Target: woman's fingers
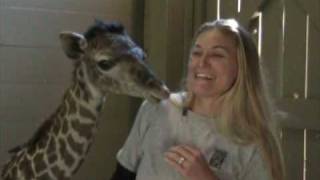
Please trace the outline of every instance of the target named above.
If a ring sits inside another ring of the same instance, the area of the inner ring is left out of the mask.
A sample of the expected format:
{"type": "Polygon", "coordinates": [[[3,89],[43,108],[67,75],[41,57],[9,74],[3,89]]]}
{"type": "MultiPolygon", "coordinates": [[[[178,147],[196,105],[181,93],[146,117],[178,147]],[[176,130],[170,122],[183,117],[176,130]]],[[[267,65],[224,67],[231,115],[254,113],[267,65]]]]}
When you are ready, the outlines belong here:
{"type": "Polygon", "coordinates": [[[166,161],[177,169],[178,169],[178,170],[182,168],[180,164],[181,164],[179,161],[180,156],[177,155],[171,152],[167,152],[165,155],[165,159],[166,161]]]}
{"type": "Polygon", "coordinates": [[[200,150],[193,147],[188,146],[184,145],[179,145],[181,146],[176,146],[169,149],[165,154],[165,160],[182,175],[188,179],[190,180],[207,179],[212,179],[216,177],[210,168],[203,155],[200,150]]]}
{"type": "Polygon", "coordinates": [[[187,175],[188,171],[189,172],[192,165],[194,163],[196,151],[194,149],[190,148],[188,148],[188,146],[179,145],[181,146],[175,146],[169,149],[169,151],[165,153],[165,158],[167,162],[171,165],[178,171],[183,175],[187,175]]]}
{"type": "Polygon", "coordinates": [[[193,153],[186,148],[187,147],[182,145],[180,146],[175,146],[169,149],[171,150],[168,151],[175,152],[179,155],[186,158],[186,159],[190,159],[193,155],[193,153]]]}

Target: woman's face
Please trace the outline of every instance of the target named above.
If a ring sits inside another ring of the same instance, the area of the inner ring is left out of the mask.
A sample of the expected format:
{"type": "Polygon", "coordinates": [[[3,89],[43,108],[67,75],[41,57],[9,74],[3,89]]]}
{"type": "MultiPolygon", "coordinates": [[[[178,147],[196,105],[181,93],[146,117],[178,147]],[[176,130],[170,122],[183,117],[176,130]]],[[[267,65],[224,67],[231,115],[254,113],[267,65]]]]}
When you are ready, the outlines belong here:
{"type": "Polygon", "coordinates": [[[195,44],[191,51],[191,59],[189,63],[188,68],[187,85],[189,90],[198,98],[202,97],[207,98],[216,98],[229,89],[233,84],[237,76],[237,71],[238,67],[237,62],[237,49],[236,45],[235,40],[219,31],[220,30],[211,30],[201,33],[196,40],[195,44]]]}

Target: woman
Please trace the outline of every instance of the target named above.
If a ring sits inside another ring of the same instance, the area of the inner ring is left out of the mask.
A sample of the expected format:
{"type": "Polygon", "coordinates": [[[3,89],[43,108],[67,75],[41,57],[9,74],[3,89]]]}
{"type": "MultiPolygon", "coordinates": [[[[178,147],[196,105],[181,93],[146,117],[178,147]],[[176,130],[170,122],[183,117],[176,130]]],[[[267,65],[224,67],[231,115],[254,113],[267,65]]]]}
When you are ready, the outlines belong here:
{"type": "Polygon", "coordinates": [[[136,118],[135,123],[125,144],[117,155],[118,165],[112,179],[167,180],[185,179],[190,180],[283,180],[284,176],[282,162],[282,158],[277,135],[273,130],[268,100],[263,85],[257,50],[249,33],[242,28],[235,20],[227,19],[203,24],[196,33],[190,55],[184,92],[171,95],[170,99],[163,101],[158,104],[143,103],[136,118]]]}

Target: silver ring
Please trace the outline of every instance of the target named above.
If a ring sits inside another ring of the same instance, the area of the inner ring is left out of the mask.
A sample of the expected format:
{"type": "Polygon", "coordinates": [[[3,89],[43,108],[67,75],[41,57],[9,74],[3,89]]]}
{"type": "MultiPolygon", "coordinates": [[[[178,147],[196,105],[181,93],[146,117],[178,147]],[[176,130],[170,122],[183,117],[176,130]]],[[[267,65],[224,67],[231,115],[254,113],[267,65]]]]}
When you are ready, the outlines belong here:
{"type": "Polygon", "coordinates": [[[184,157],[180,157],[177,162],[180,166],[185,160],[185,158],[184,157]]]}

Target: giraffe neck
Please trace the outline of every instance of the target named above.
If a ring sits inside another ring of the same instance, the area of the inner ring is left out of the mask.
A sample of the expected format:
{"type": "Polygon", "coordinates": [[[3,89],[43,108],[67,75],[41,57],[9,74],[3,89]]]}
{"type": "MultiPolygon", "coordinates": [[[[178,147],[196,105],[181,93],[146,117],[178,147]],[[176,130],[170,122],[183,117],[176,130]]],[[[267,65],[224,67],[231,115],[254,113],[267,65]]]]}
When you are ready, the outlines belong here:
{"type": "Polygon", "coordinates": [[[51,180],[70,179],[78,169],[82,163],[92,143],[97,127],[97,120],[102,108],[104,102],[105,96],[94,88],[90,83],[86,73],[80,68],[76,68],[74,75],[74,79],[73,83],[65,93],[62,102],[55,113],[50,116],[48,120],[45,121],[37,132],[24,148],[16,153],[5,167],[3,172],[4,176],[4,180],[11,179],[16,180],[33,179],[44,179],[51,180]]]}
{"type": "Polygon", "coordinates": [[[49,166],[52,167],[49,172],[46,167],[49,176],[57,177],[57,179],[69,178],[78,170],[90,148],[95,133],[97,129],[97,121],[106,96],[101,93],[91,84],[87,74],[86,75],[85,67],[75,69],[74,78],[74,83],[67,91],[63,99],[63,103],[59,108],[57,115],[55,119],[56,124],[51,131],[52,133],[51,138],[53,143],[50,144],[50,139],[45,148],[49,166]],[[55,148],[55,152],[51,150],[55,148]]]}

